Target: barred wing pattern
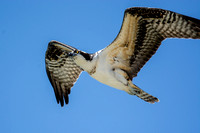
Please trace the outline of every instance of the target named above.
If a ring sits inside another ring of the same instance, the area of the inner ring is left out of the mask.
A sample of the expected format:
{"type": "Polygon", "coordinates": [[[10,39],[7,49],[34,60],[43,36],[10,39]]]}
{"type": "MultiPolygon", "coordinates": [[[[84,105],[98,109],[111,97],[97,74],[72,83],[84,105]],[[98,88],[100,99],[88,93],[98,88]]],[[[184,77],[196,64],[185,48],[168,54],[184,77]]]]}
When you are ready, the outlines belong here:
{"type": "MultiPolygon", "coordinates": [[[[129,67],[124,69],[129,75],[130,79],[138,75],[137,74],[144,65],[152,56],[156,51],[160,45],[162,40],[169,38],[185,38],[200,39],[200,20],[186,16],[173,12],[161,9],[151,8],[145,8],[136,7],[132,8],[126,9],[124,16],[123,23],[120,31],[118,35],[114,41],[104,50],[112,51],[112,54],[117,53],[118,58],[125,64],[128,64],[129,67]],[[123,54],[119,55],[120,51],[123,51],[123,54]]],[[[110,52],[105,52],[108,53],[110,52]]]]}
{"type": "Polygon", "coordinates": [[[49,44],[48,50],[47,50],[45,59],[46,65],[46,69],[48,77],[54,89],[55,94],[58,105],[60,103],[62,107],[64,104],[64,100],[67,105],[69,101],[68,96],[70,93],[70,91],[74,84],[77,80],[82,71],[82,69],[74,63],[73,59],[69,56],[68,55],[69,53],[52,45],[50,46],[49,44]]]}

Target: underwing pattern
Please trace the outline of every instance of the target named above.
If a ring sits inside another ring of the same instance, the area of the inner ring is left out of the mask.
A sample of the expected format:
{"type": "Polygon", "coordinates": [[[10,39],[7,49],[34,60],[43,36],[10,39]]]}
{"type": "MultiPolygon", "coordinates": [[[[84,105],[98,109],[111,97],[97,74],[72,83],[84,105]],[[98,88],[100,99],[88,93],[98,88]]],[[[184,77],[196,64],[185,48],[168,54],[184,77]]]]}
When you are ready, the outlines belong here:
{"type": "Polygon", "coordinates": [[[68,55],[70,54],[61,49],[57,47],[56,47],[50,43],[48,49],[46,53],[45,64],[46,62],[46,71],[50,81],[54,89],[55,94],[57,101],[57,103],[60,103],[62,107],[64,104],[64,98],[67,105],[69,101],[68,96],[70,93],[70,91],[74,84],[77,80],[79,76],[83,70],[78,66],[76,64],[71,56],[68,55]]]}

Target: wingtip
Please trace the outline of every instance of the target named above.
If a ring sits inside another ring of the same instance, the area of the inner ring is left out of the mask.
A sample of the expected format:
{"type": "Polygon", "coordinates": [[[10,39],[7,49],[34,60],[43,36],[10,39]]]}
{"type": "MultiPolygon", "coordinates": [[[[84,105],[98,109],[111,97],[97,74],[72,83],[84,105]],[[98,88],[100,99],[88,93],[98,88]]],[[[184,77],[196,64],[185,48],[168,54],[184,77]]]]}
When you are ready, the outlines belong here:
{"type": "Polygon", "coordinates": [[[64,105],[64,101],[61,101],[60,104],[62,108],[64,105]]]}
{"type": "Polygon", "coordinates": [[[64,104],[68,105],[67,104],[69,103],[69,99],[68,94],[64,94],[64,99],[62,98],[57,99],[57,104],[60,104],[62,108],[63,106],[64,108],[64,104]]]}

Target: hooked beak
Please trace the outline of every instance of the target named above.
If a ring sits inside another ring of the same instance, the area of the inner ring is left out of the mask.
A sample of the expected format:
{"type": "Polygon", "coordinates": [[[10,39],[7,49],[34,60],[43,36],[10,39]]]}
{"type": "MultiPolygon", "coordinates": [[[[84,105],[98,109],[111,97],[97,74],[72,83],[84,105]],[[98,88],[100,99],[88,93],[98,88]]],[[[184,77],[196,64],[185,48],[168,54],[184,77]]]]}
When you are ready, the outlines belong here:
{"type": "Polygon", "coordinates": [[[54,41],[50,41],[49,44],[49,46],[53,46],[52,45],[65,50],[68,52],[73,52],[77,50],[77,49],[67,45],[57,41],[52,40],[54,41]]]}

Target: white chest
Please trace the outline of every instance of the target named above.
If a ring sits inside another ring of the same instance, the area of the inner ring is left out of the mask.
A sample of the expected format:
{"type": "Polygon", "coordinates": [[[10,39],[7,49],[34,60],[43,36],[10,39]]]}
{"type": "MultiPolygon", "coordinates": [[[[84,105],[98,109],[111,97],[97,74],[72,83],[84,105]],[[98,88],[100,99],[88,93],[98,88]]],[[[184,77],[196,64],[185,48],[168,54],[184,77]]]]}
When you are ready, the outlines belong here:
{"type": "Polygon", "coordinates": [[[96,68],[96,72],[94,74],[90,75],[95,79],[102,83],[115,88],[117,89],[124,90],[125,88],[124,84],[123,83],[119,81],[121,77],[116,74],[114,70],[113,72],[113,66],[106,62],[105,58],[100,58],[97,64],[96,68]]]}

